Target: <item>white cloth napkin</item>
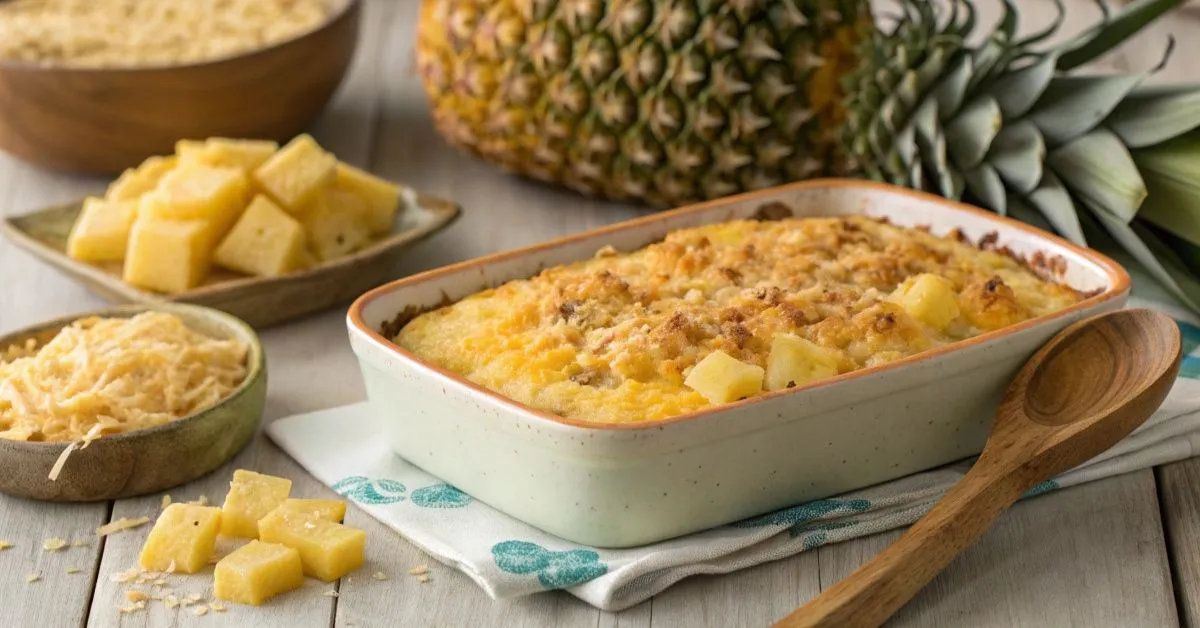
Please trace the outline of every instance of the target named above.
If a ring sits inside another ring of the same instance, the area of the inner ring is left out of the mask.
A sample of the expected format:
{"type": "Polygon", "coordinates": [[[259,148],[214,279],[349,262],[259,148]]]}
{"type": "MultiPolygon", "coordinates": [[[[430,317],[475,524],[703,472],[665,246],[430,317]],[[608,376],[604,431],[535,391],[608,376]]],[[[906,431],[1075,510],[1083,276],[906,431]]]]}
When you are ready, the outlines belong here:
{"type": "MultiPolygon", "coordinates": [[[[509,598],[562,588],[602,610],[617,611],[636,605],[690,575],[726,573],[799,553],[827,544],[906,526],[920,517],[971,466],[968,460],[832,498],[810,502],[723,527],[643,547],[618,550],[592,549],[564,541],[494,510],[394,455],[384,442],[371,436],[376,431],[362,403],[277,420],[266,429],[272,439],[312,474],[438,560],[464,572],[494,598],[509,598]]],[[[1180,376],[1162,407],[1142,427],[1103,455],[1031,491],[1029,496],[1191,457],[1200,450],[1200,327],[1180,320],[1185,357],[1180,376]]],[[[1188,315],[1171,310],[1178,319],[1188,315]]]]}

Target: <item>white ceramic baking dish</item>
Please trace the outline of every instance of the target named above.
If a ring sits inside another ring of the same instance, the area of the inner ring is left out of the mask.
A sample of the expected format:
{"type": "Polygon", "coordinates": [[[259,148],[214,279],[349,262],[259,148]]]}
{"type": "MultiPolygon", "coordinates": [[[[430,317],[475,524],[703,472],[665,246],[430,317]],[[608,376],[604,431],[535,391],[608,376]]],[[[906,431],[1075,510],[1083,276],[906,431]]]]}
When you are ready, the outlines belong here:
{"type": "Polygon", "coordinates": [[[477,259],[395,281],[361,296],[347,315],[351,344],[362,365],[368,397],[382,433],[397,454],[505,513],[565,539],[598,547],[629,547],[666,539],[903,476],[976,454],[982,449],[995,407],[1008,380],[1037,347],[1069,323],[1095,313],[1119,308],[1128,296],[1129,275],[1112,260],[1020,223],[937,197],[890,186],[854,181],[817,181],[786,186],[692,206],[598,229],[536,246],[477,259]],[[872,215],[906,226],[928,225],[939,234],[958,228],[974,242],[986,236],[1055,272],[1061,281],[1093,295],[1066,310],[882,366],[666,420],[634,425],[603,425],[565,419],[523,405],[424,362],[388,341],[378,331],[399,313],[427,309],[513,279],[530,277],[544,267],[585,259],[606,244],[627,252],[659,239],[671,230],[754,216],[766,204],[787,205],[796,216],[872,215]]]}

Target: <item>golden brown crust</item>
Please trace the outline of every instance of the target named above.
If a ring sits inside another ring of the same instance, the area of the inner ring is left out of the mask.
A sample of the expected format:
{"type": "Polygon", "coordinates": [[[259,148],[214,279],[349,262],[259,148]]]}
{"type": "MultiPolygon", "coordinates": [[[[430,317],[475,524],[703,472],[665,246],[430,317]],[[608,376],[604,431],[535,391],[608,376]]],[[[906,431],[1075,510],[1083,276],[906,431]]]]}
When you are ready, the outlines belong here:
{"type": "MultiPolygon", "coordinates": [[[[837,354],[841,373],[883,363],[1066,307],[1081,297],[1070,288],[1041,279],[1032,266],[998,245],[994,233],[975,247],[958,231],[944,238],[864,217],[793,219],[781,214],[786,208],[769,206],[759,212],[768,220],[736,221],[672,232],[662,241],[626,255],[604,250],[591,260],[545,270],[529,280],[514,281],[412,319],[396,334],[385,334],[416,355],[524,403],[573,418],[616,422],[659,419],[710,405],[682,382],[697,361],[718,349],[741,361],[764,367],[775,334],[795,334],[837,354]],[[952,285],[961,314],[943,329],[927,326],[889,296],[908,278],[926,273],[938,274],[952,285]]],[[[1036,255],[1034,263],[1047,268],[1054,263],[1036,255]]]]}

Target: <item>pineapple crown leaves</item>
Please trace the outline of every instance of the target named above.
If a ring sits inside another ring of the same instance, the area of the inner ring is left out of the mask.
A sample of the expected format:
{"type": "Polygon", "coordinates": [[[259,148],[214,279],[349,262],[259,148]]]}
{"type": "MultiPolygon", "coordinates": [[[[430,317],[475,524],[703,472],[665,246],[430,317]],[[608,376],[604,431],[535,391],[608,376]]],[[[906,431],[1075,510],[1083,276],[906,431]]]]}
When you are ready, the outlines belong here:
{"type": "Polygon", "coordinates": [[[1082,245],[1092,242],[1118,245],[1185,304],[1200,312],[1200,307],[1200,202],[1200,85],[1145,87],[1143,82],[1166,63],[1175,43],[1168,38],[1161,64],[1142,73],[1082,76],[1074,71],[1105,54],[1180,4],[1183,0],[1137,0],[1113,15],[1097,0],[1105,15],[1095,26],[1055,47],[1041,47],[1062,25],[1066,8],[1057,0],[1058,17],[1042,31],[1018,38],[1019,14],[1013,0],[1004,0],[1001,20],[979,43],[970,43],[979,23],[972,0],[952,0],[948,10],[923,0],[901,0],[901,13],[862,46],[862,65],[846,77],[847,111],[846,139],[850,156],[864,176],[958,198],[967,197],[985,208],[1042,226],[1082,245]]]}

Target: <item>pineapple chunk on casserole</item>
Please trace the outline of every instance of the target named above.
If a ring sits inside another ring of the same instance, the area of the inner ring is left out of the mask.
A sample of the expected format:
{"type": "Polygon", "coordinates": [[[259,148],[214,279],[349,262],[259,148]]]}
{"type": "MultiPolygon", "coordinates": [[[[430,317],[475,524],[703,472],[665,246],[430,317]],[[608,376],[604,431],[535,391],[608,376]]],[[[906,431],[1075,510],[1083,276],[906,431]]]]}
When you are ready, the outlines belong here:
{"type": "Polygon", "coordinates": [[[414,355],[524,404],[571,419],[616,423],[662,419],[894,361],[1068,307],[1084,297],[1069,287],[1043,278],[1029,265],[997,247],[990,237],[976,246],[957,233],[942,237],[863,216],[849,217],[735,221],[675,231],[660,242],[623,255],[607,247],[590,260],[544,270],[532,279],[512,281],[407,320],[402,313],[383,332],[414,355]]]}

